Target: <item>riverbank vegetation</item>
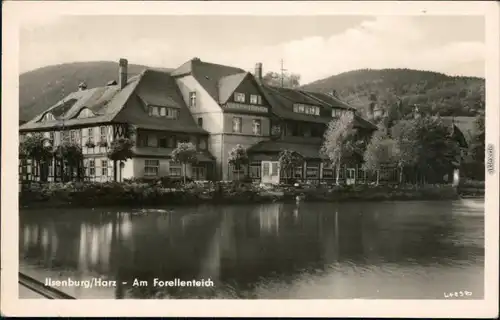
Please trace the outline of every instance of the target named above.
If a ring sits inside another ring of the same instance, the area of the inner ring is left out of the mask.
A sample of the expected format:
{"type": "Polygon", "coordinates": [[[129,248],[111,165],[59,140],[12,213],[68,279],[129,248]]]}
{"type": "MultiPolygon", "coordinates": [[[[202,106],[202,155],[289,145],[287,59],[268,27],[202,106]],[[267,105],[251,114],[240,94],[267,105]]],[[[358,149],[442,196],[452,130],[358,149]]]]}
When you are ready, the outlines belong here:
{"type": "Polygon", "coordinates": [[[281,201],[285,202],[302,201],[325,201],[329,202],[348,201],[419,200],[449,200],[458,198],[457,189],[447,185],[376,185],[372,184],[344,186],[330,185],[285,185],[265,186],[257,184],[234,182],[179,182],[166,179],[159,179],[155,181],[143,181],[139,180],[123,182],[108,182],[104,183],[84,182],[54,183],[34,183],[20,191],[20,208],[62,207],[140,206],[186,205],[205,203],[260,203],[281,201]]]}

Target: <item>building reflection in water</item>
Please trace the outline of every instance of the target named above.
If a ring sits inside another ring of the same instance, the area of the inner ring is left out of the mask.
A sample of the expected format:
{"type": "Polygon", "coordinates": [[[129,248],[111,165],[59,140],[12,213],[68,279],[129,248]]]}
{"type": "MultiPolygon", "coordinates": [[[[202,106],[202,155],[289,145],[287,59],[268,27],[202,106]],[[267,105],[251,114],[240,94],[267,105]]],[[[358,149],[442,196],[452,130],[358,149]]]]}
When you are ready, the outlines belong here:
{"type": "Polygon", "coordinates": [[[110,272],[111,249],[113,237],[119,237],[121,243],[131,245],[132,225],[130,214],[125,212],[94,221],[82,221],[77,224],[67,223],[55,220],[43,221],[36,223],[25,223],[21,230],[22,238],[20,251],[27,259],[34,258],[50,268],[60,266],[77,269],[79,273],[96,272],[102,274],[110,272]]]}
{"type": "Polygon", "coordinates": [[[280,220],[280,215],[282,212],[283,205],[279,203],[272,204],[267,204],[258,206],[255,210],[259,220],[260,230],[264,233],[275,234],[279,234],[280,220]]]}

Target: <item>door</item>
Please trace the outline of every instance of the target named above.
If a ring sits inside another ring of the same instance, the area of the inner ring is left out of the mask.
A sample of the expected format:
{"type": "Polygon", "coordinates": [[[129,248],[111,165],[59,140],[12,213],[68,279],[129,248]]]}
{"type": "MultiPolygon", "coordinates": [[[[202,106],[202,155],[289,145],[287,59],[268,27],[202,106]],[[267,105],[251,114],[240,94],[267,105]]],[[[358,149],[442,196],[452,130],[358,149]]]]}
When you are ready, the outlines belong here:
{"type": "Polygon", "coordinates": [[[262,161],[261,167],[262,173],[261,178],[261,182],[264,183],[278,184],[280,179],[279,172],[279,162],[277,161],[262,161]]]}
{"type": "Polygon", "coordinates": [[[346,174],[346,184],[349,185],[355,184],[356,174],[356,169],[352,168],[348,168],[346,174]]]}
{"type": "Polygon", "coordinates": [[[202,181],[206,180],[206,168],[201,166],[196,166],[198,167],[193,167],[193,179],[196,181],[202,181]]]}

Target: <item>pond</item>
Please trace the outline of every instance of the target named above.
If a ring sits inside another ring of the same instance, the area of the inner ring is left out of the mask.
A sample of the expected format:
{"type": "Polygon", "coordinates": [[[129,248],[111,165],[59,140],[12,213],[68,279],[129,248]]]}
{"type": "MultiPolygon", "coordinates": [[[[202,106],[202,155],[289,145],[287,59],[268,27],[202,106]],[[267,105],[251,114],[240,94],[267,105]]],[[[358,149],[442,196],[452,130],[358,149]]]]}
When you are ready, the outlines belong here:
{"type": "Polygon", "coordinates": [[[449,292],[467,291],[471,294],[463,298],[484,299],[484,199],[466,199],[455,201],[443,201],[273,204],[165,207],[152,209],[63,209],[21,211],[19,238],[21,271],[43,282],[48,278],[55,280],[78,280],[101,279],[91,287],[62,287],[58,288],[78,298],[155,298],[173,299],[177,298],[312,299],[444,299],[449,292]],[[159,281],[186,281],[183,286],[158,286],[159,281]]]}

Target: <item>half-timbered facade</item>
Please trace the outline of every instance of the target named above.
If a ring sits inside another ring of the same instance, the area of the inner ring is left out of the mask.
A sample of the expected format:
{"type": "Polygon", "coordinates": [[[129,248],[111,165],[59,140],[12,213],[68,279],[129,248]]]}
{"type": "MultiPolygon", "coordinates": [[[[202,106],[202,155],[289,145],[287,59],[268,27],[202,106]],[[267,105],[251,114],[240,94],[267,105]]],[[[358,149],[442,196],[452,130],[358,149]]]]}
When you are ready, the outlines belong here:
{"type": "MultiPolygon", "coordinates": [[[[115,173],[118,180],[139,177],[181,176],[186,169],[187,176],[202,180],[211,179],[213,157],[208,149],[208,133],[196,124],[188,109],[174,80],[168,73],[149,69],[132,78],[127,78],[127,61],[121,58],[119,72],[119,81],[110,81],[107,86],[89,89],[82,84],[77,92],[72,93],[40,115],[20,126],[21,141],[25,136],[38,133],[43,134],[55,148],[63,141],[71,141],[81,146],[84,158],[81,173],[86,180],[103,182],[113,180],[115,173]],[[114,167],[114,163],[108,159],[107,155],[112,142],[119,137],[128,137],[136,141],[133,149],[134,157],[114,167]],[[198,150],[198,159],[197,163],[184,169],[179,164],[172,161],[170,155],[177,142],[192,141],[198,150]]],[[[20,169],[20,179],[60,181],[63,174],[67,175],[65,181],[78,176],[77,168],[64,168],[62,173],[60,159],[56,155],[52,161],[40,164],[28,159],[21,160],[20,169]]]]}

